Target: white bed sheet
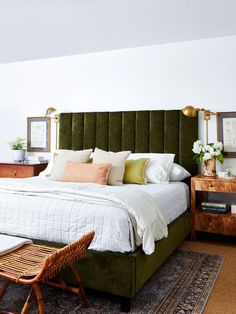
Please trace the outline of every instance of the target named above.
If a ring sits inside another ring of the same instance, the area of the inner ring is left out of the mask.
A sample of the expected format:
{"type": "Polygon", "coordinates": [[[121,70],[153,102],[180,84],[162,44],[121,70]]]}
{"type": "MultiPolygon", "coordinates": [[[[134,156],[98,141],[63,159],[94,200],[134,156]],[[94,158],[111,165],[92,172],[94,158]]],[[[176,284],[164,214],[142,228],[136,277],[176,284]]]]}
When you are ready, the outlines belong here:
{"type": "Polygon", "coordinates": [[[140,189],[150,194],[155,200],[161,212],[164,217],[166,224],[169,224],[181,215],[188,208],[190,204],[189,189],[188,185],[182,182],[171,182],[168,184],[154,184],[150,183],[146,185],[139,185],[141,186],[133,185],[138,189],[140,189]]]}

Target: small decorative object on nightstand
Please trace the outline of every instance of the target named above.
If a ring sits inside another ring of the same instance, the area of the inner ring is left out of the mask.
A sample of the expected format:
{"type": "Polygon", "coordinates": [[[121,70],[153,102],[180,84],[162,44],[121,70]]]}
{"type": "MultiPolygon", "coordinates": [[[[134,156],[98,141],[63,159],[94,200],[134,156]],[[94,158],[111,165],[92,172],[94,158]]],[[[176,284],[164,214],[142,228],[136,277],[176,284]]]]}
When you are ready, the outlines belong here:
{"type": "MultiPolygon", "coordinates": [[[[224,213],[225,210],[218,210],[220,206],[216,206],[215,211],[201,211],[201,202],[207,201],[207,192],[222,193],[236,193],[236,177],[230,180],[222,178],[214,177],[207,177],[203,175],[198,175],[191,178],[191,210],[193,222],[192,225],[191,239],[194,241],[196,240],[196,231],[215,233],[219,234],[236,236],[236,214],[229,209],[228,211],[224,213]]],[[[221,208],[225,206],[222,202],[221,208]]]]}
{"type": "Polygon", "coordinates": [[[227,166],[226,168],[225,166],[226,177],[229,178],[233,178],[234,176],[234,170],[232,166],[227,166]]]}
{"type": "Polygon", "coordinates": [[[29,177],[36,176],[47,167],[47,162],[45,161],[46,162],[34,163],[30,163],[24,162],[20,163],[14,162],[5,162],[7,163],[1,162],[0,165],[0,177],[13,178],[24,178],[29,177]]]}

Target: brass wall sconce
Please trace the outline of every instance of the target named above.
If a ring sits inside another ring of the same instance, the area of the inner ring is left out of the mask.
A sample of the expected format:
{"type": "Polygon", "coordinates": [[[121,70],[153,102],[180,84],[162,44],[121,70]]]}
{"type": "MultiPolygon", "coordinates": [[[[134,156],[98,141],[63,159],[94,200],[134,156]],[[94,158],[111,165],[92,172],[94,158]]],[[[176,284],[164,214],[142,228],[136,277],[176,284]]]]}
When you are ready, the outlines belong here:
{"type": "Polygon", "coordinates": [[[182,111],[185,116],[193,118],[197,116],[198,112],[202,111],[204,115],[203,118],[206,122],[206,143],[204,144],[208,144],[208,121],[210,120],[210,116],[212,115],[216,115],[217,114],[207,109],[203,108],[196,108],[190,105],[183,108],[182,111]]]}
{"type": "Polygon", "coordinates": [[[56,124],[56,150],[58,147],[58,142],[59,142],[58,138],[59,134],[58,129],[59,119],[59,115],[57,112],[56,114],[57,110],[57,109],[53,107],[50,107],[46,109],[45,118],[49,118],[55,122],[56,124]]]}

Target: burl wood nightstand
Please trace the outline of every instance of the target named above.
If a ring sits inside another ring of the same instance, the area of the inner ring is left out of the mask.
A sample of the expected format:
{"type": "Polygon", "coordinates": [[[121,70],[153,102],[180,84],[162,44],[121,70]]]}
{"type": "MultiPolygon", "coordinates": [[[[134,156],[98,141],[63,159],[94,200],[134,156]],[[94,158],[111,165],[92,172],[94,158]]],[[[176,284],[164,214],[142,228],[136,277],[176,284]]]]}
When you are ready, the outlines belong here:
{"type": "Polygon", "coordinates": [[[201,211],[201,201],[206,201],[208,197],[208,192],[221,193],[236,193],[236,176],[232,179],[226,179],[215,177],[209,177],[201,175],[198,175],[191,178],[191,210],[193,222],[192,225],[191,239],[194,241],[196,240],[196,231],[215,233],[219,234],[236,236],[236,214],[232,214],[230,210],[226,213],[220,213],[201,211]]]}

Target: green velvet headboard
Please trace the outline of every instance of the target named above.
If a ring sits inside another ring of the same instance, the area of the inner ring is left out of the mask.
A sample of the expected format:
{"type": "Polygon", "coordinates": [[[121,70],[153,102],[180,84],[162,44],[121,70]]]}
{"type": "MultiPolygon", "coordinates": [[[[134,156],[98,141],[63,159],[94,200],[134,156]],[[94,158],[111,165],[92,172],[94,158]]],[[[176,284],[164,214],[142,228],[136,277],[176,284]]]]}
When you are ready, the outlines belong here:
{"type": "Polygon", "coordinates": [[[78,150],[98,147],[105,150],[115,151],[130,150],[133,152],[151,152],[155,153],[168,152],[175,153],[175,161],[187,169],[192,174],[197,173],[197,167],[193,159],[192,148],[193,142],[198,138],[198,119],[185,117],[180,110],[159,110],[155,111],[135,111],[113,112],[96,112],[74,113],[60,113],[59,143],[60,149],[69,149],[78,150]]]}

